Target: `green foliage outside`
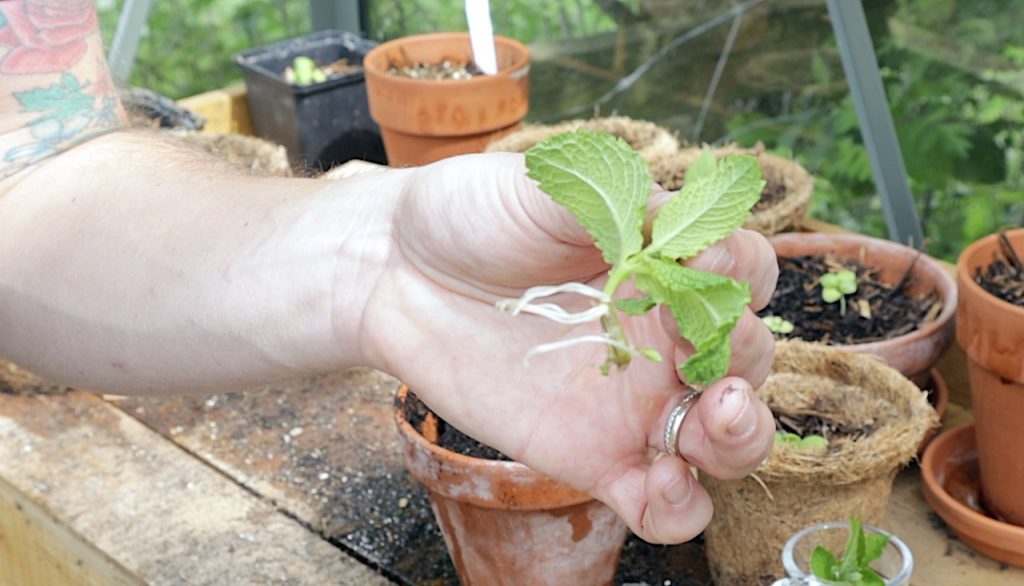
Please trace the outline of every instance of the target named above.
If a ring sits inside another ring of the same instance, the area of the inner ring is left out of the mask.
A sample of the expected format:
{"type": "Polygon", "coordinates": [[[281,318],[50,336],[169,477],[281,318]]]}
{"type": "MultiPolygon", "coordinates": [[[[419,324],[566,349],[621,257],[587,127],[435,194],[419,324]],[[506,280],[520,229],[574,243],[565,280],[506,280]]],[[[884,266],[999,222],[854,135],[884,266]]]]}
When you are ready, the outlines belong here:
{"type": "MultiPolygon", "coordinates": [[[[967,243],[996,230],[1024,224],[1024,18],[1024,9],[993,1],[900,0],[886,16],[883,30],[875,32],[875,43],[901,147],[925,233],[928,252],[952,261],[967,243]]],[[[732,138],[748,145],[760,140],[771,148],[793,155],[817,177],[812,215],[864,233],[885,236],[886,229],[867,154],[862,144],[853,101],[845,91],[839,97],[815,91],[833,82],[836,74],[825,65],[825,57],[835,44],[828,42],[813,55],[811,68],[815,83],[796,96],[790,109],[800,115],[772,117],[753,111],[731,118],[732,138]]]]}
{"type": "MultiPolygon", "coordinates": [[[[490,3],[495,31],[499,34],[511,37],[526,43],[549,39],[578,37],[617,30],[617,23],[607,12],[601,10],[593,0],[560,0],[539,2],[535,0],[495,0],[490,3]]],[[[370,2],[371,37],[378,40],[390,39],[410,34],[467,30],[464,14],[464,0],[384,0],[370,2]]],[[[620,2],[626,9],[637,10],[639,1],[620,2]]],[[[621,4],[616,2],[605,2],[605,4],[621,4]]]]}
{"type": "MultiPolygon", "coordinates": [[[[236,52],[304,34],[309,31],[309,3],[305,0],[168,0],[154,2],[141,41],[129,85],[146,88],[175,99],[226,86],[242,78],[232,59],[236,52]]],[[[104,42],[110,47],[124,0],[98,0],[100,21],[104,42]]]]}

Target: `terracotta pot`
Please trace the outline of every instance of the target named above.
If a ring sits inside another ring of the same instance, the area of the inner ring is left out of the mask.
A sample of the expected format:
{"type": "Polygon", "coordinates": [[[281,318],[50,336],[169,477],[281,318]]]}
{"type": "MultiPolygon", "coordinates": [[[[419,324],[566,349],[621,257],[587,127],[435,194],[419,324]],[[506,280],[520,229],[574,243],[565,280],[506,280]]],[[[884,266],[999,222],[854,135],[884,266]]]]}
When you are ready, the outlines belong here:
{"type": "Polygon", "coordinates": [[[462,584],[521,585],[612,584],[627,531],[626,526],[612,510],[599,501],[542,475],[520,463],[480,459],[449,451],[428,440],[404,418],[403,408],[409,389],[399,388],[394,411],[404,460],[409,473],[426,487],[451,557],[462,584]]]}
{"type": "Polygon", "coordinates": [[[863,265],[878,269],[878,277],[883,283],[896,285],[917,257],[907,289],[910,294],[926,293],[934,289],[938,292],[943,307],[936,319],[922,327],[902,336],[882,341],[849,345],[837,344],[833,346],[850,352],[874,354],[920,386],[927,382],[930,370],[952,343],[954,336],[954,317],[957,306],[957,289],[955,280],[938,261],[914,249],[889,241],[856,234],[791,233],[771,237],[770,241],[779,257],[833,255],[837,257],[859,260],[863,265]]]}
{"type": "Polygon", "coordinates": [[[980,507],[980,495],[982,488],[979,482],[978,457],[974,423],[968,423],[947,431],[936,438],[925,451],[921,463],[924,496],[927,502],[965,544],[985,555],[999,561],[1024,568],[1024,528],[997,520],[980,507]]]}
{"type": "Polygon", "coordinates": [[[438,63],[446,59],[464,62],[473,60],[468,33],[440,33],[405,37],[379,45],[367,54],[363,61],[371,116],[380,127],[390,166],[421,165],[454,155],[481,152],[490,141],[518,128],[528,109],[530,60],[528,49],[517,41],[499,36],[495,38],[499,69],[497,75],[458,80],[424,80],[392,75],[386,72],[392,63],[405,64],[420,62],[438,63]]]}
{"type": "MultiPolygon", "coordinates": [[[[973,243],[960,255],[957,265],[957,281],[960,293],[957,324],[957,340],[967,355],[972,403],[975,418],[978,453],[985,505],[994,513],[1014,524],[1024,526],[1024,454],[1020,451],[1024,443],[1024,309],[997,298],[980,287],[973,279],[974,271],[991,263],[998,246],[997,236],[992,235],[973,243]]],[[[1024,251],[1024,228],[1006,233],[1017,251],[1024,251]]]]}

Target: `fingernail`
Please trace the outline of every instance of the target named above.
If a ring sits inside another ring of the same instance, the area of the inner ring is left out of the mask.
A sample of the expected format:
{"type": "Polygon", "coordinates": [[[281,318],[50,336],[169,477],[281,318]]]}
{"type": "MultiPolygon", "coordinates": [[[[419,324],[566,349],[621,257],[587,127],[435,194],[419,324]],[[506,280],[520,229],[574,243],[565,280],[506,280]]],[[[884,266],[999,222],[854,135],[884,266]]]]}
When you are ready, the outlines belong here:
{"type": "Polygon", "coordinates": [[[721,401],[723,411],[731,415],[730,421],[726,429],[729,434],[736,436],[744,436],[751,432],[756,423],[756,412],[751,403],[749,389],[744,386],[731,385],[723,395],[721,401]]]}
{"type": "Polygon", "coordinates": [[[662,494],[666,501],[673,506],[677,506],[686,502],[692,492],[691,479],[691,474],[682,474],[671,483],[662,489],[662,494]]]}

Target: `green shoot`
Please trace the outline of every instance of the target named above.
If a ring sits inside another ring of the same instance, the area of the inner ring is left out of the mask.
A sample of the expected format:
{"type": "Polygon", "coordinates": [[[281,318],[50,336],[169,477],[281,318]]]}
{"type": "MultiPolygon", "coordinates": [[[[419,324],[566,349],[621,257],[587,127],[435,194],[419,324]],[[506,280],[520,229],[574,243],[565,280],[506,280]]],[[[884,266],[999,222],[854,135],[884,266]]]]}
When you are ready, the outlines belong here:
{"type": "Polygon", "coordinates": [[[660,361],[661,357],[653,348],[637,348],[626,338],[623,316],[642,315],[661,303],[669,308],[682,334],[697,350],[680,369],[689,384],[706,385],[725,376],[731,355],[729,334],[750,300],[749,286],[720,275],[693,270],[680,264],[739,228],[760,196],[764,184],[756,158],[738,154],[716,162],[713,156],[704,157],[688,177],[685,187],[663,206],[652,223],[650,239],[645,238],[643,228],[652,181],[645,161],[623,141],[606,133],[579,131],[555,136],[535,145],[526,154],[528,173],[553,200],[570,210],[594,239],[610,268],[602,290],[578,283],[532,288],[519,298],[499,301],[498,308],[511,313],[532,313],[566,324],[600,321],[604,332],[533,347],[527,357],[581,343],[602,343],[608,347],[608,357],[601,369],[607,374],[611,367],[626,368],[634,355],[660,361]],[[538,298],[566,292],[589,296],[592,306],[586,311],[571,314],[553,303],[533,303],[538,298]],[[616,298],[617,291],[630,282],[644,295],[628,299],[616,298]]]}
{"type": "Polygon", "coordinates": [[[831,584],[838,584],[850,586],[884,586],[884,581],[875,571],[870,568],[870,564],[880,558],[888,543],[888,536],[874,533],[865,533],[861,521],[851,517],[849,537],[842,557],[837,560],[833,553],[821,546],[817,546],[812,553],[810,564],[811,570],[814,576],[831,584]]]}
{"type": "Polygon", "coordinates": [[[846,301],[844,296],[856,293],[857,289],[857,284],[856,275],[853,271],[847,270],[843,270],[836,272],[829,272],[821,277],[820,282],[822,289],[822,300],[830,304],[839,301],[841,306],[841,314],[845,315],[846,311],[846,301]]]}
{"type": "Polygon", "coordinates": [[[311,58],[307,56],[298,56],[293,59],[292,68],[295,84],[300,86],[309,85],[313,83],[320,83],[327,80],[327,77],[323,70],[317,67],[315,61],[311,58]]]}
{"type": "Polygon", "coordinates": [[[803,438],[796,434],[787,432],[777,431],[775,434],[775,442],[783,446],[803,452],[822,455],[826,453],[828,449],[828,442],[826,438],[820,435],[810,435],[803,438]]]}
{"type": "Polygon", "coordinates": [[[763,316],[762,319],[771,332],[778,334],[787,334],[792,333],[795,327],[794,324],[785,319],[780,316],[763,316]]]}

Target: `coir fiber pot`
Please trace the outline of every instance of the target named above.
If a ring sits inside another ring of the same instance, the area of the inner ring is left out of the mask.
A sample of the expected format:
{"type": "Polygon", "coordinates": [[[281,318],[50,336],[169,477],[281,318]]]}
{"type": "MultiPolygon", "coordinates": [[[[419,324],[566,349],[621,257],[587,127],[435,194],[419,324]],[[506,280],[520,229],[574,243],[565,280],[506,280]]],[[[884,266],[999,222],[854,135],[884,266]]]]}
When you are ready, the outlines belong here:
{"type": "Polygon", "coordinates": [[[701,480],[714,504],[714,516],[705,533],[705,547],[712,575],[719,586],[767,584],[784,575],[778,555],[791,535],[809,525],[858,517],[868,524],[876,525],[882,520],[897,471],[914,457],[924,436],[936,423],[936,414],[927,401],[926,393],[875,357],[796,340],[777,342],[772,372],[758,393],[775,413],[816,413],[835,423],[863,430],[864,434],[830,438],[826,453],[805,452],[778,441],[754,476],[736,481],[723,481],[702,475],[701,480]]]}
{"type": "MultiPolygon", "coordinates": [[[[797,227],[804,216],[812,196],[814,179],[803,167],[794,161],[766,152],[763,145],[759,144],[755,147],[748,149],[733,145],[712,149],[718,159],[731,154],[747,154],[757,157],[766,185],[766,190],[783,189],[783,195],[774,201],[757,204],[743,227],[768,235],[786,231],[797,227]]],[[[687,148],[652,159],[649,163],[653,178],[658,184],[669,190],[676,190],[682,187],[687,169],[704,153],[702,148],[687,148]]]]}
{"type": "Polygon", "coordinates": [[[499,72],[495,75],[479,75],[468,79],[450,80],[414,79],[388,73],[392,65],[403,66],[422,62],[439,63],[445,61],[472,62],[472,50],[467,33],[439,33],[404,37],[380,45],[365,56],[364,63],[371,117],[380,125],[389,164],[393,166],[421,165],[459,154],[481,152],[489,142],[518,128],[528,109],[530,57],[527,47],[512,39],[495,36],[499,72]]]}
{"type": "Polygon", "coordinates": [[[626,526],[614,512],[601,502],[546,477],[519,463],[469,457],[442,448],[415,429],[403,413],[409,390],[403,386],[398,392],[394,411],[404,460],[409,473],[426,488],[452,560],[462,583],[468,585],[517,585],[612,584],[627,531],[626,526]]]}
{"type": "MultiPolygon", "coordinates": [[[[994,260],[999,246],[997,235],[991,235],[972,244],[960,255],[957,265],[957,281],[960,293],[957,322],[957,339],[967,356],[984,505],[996,515],[1015,525],[1024,526],[1024,398],[1024,309],[996,297],[985,290],[974,281],[975,272],[986,267],[994,260]]],[[[1024,251],[1024,228],[1005,233],[1016,251],[1024,251]]]]}
{"type": "Polygon", "coordinates": [[[874,354],[922,387],[927,382],[930,370],[953,342],[955,323],[953,319],[957,309],[957,288],[955,279],[938,261],[914,249],[890,241],[854,234],[791,233],[772,236],[770,241],[779,257],[817,256],[832,255],[839,258],[858,260],[866,267],[877,269],[879,281],[895,287],[912,265],[912,271],[905,290],[911,295],[924,294],[934,290],[938,294],[943,307],[934,320],[907,334],[886,340],[851,345],[837,344],[833,346],[850,352],[874,354]]]}

